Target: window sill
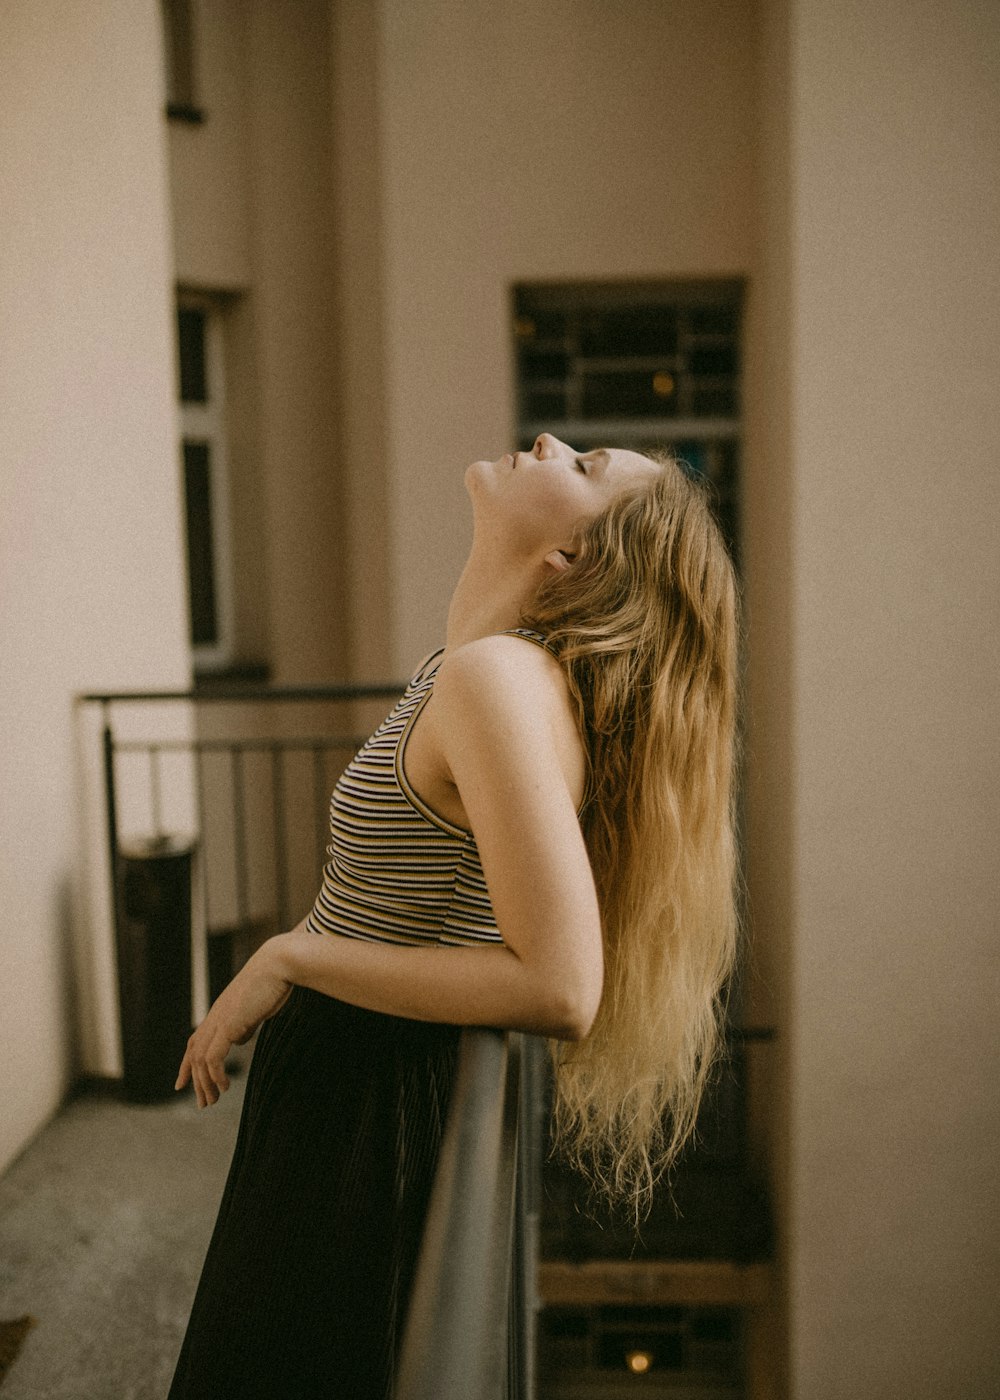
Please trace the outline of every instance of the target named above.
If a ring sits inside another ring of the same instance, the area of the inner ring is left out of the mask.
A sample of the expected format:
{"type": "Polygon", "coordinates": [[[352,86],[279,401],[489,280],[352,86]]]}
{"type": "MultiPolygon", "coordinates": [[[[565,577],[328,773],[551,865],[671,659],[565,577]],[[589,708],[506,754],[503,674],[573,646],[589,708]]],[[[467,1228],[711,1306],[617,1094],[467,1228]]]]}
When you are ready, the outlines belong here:
{"type": "Polygon", "coordinates": [[[193,679],[193,690],[204,692],[219,688],[227,689],[237,686],[259,687],[268,684],[271,676],[269,663],[262,661],[247,660],[233,663],[224,667],[201,670],[195,669],[193,679]]]}
{"type": "Polygon", "coordinates": [[[166,105],[166,117],[170,120],[193,124],[202,124],[206,119],[206,115],[203,109],[189,104],[169,102],[166,105]]]}

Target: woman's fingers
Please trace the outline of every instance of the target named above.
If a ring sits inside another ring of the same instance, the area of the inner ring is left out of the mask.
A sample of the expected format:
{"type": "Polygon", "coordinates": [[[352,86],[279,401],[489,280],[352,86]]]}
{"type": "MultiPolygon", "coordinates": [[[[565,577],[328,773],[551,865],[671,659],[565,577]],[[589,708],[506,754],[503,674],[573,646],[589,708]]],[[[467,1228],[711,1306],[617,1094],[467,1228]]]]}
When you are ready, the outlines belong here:
{"type": "Polygon", "coordinates": [[[199,1108],[203,1108],[215,1103],[219,1097],[219,1091],[203,1062],[197,1066],[196,1079],[196,1092],[199,1108]]]}
{"type": "Polygon", "coordinates": [[[291,994],[292,986],[273,971],[262,949],[254,955],[211,1007],[204,1021],[191,1035],[175,1086],[180,1090],[189,1080],[193,1083],[199,1107],[215,1103],[230,1084],[225,1068],[225,1060],[233,1046],[246,1044],[260,1023],[280,1010],[291,994]]]}
{"type": "Polygon", "coordinates": [[[181,1064],[175,1088],[179,1090],[190,1081],[194,1089],[198,1107],[203,1108],[218,1101],[220,1095],[230,1087],[230,1081],[225,1069],[225,1058],[234,1042],[229,1034],[221,1030],[212,1031],[204,1022],[189,1038],[187,1049],[181,1064]]]}
{"type": "Polygon", "coordinates": [[[228,1090],[230,1082],[225,1069],[225,1058],[234,1043],[228,1034],[219,1032],[211,1044],[205,1060],[205,1065],[210,1082],[218,1091],[217,1095],[228,1090]]]}

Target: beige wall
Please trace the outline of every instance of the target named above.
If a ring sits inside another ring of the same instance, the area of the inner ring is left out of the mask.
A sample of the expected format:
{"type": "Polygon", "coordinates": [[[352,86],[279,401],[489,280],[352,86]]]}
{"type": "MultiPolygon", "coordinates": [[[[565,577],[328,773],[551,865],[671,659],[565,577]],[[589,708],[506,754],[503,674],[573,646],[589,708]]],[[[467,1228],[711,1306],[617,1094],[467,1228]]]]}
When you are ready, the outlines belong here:
{"type": "Polygon", "coordinates": [[[236,0],[193,0],[191,7],[194,37],[194,97],[205,119],[202,123],[171,121],[168,128],[169,176],[173,217],[174,269],[179,282],[218,288],[244,288],[251,283],[253,267],[254,164],[247,137],[254,98],[249,83],[249,31],[245,21],[246,5],[236,0]]]}
{"type": "Polygon", "coordinates": [[[366,680],[393,675],[394,581],[396,574],[391,558],[390,486],[386,463],[389,388],[386,377],[385,208],[382,95],[383,83],[381,7],[362,0],[338,0],[333,5],[332,55],[335,204],[334,242],[337,282],[339,440],[344,508],[351,679],[366,680]]]}
{"type": "Polygon", "coordinates": [[[998,1101],[997,677],[998,323],[1000,12],[971,2],[943,8],[923,0],[868,5],[792,0],[767,6],[772,43],[763,86],[766,136],[761,289],[769,293],[756,344],[778,350],[774,376],[757,375],[750,514],[757,778],[750,857],[758,923],[771,941],[787,1100],[779,1132],[789,1295],[791,1394],[797,1397],[968,1397],[997,1393],[995,1315],[1000,1269],[995,1207],[998,1101]]]}
{"type": "MultiPolygon", "coordinates": [[[[355,74],[365,64],[378,95],[377,112],[342,113],[350,124],[341,140],[362,139],[367,159],[378,158],[379,183],[368,185],[371,242],[353,244],[359,268],[383,270],[375,313],[382,318],[383,391],[372,396],[371,415],[380,414],[388,488],[382,544],[391,576],[388,601],[377,591],[365,626],[388,627],[390,666],[401,674],[442,636],[446,602],[467,551],[470,528],[461,475],[470,460],[507,449],[514,434],[509,289],[519,279],[649,277],[742,273],[749,267],[751,226],[752,71],[747,62],[752,10],[741,0],[685,0],[633,6],[629,23],[609,0],[520,0],[500,7],[485,0],[385,0],[373,7],[345,0],[339,5],[341,50],[363,28],[366,42],[349,55],[355,74]]],[[[352,536],[365,524],[365,482],[379,466],[355,447],[366,424],[357,420],[345,443],[344,466],[352,478],[352,536]]],[[[351,578],[362,580],[363,561],[355,560],[351,578]]]]}
{"type": "Polygon", "coordinates": [[[80,787],[80,755],[73,749],[72,695],[84,687],[185,685],[188,677],[174,413],[168,222],[158,15],[155,1],[95,0],[85,8],[43,0],[10,0],[0,8],[0,52],[16,55],[0,86],[0,226],[4,255],[0,263],[0,361],[1,558],[4,794],[0,824],[2,925],[0,929],[0,1168],[55,1108],[71,1073],[75,1022],[81,1025],[97,1058],[115,1059],[113,961],[100,905],[106,879],[101,831],[80,787]]]}
{"type": "Polygon", "coordinates": [[[336,681],[345,676],[347,628],[337,451],[337,404],[330,16],[329,0],[254,0],[195,0],[197,99],[206,116],[203,124],[169,123],[175,278],[183,286],[228,294],[227,361],[231,412],[230,449],[238,646],[244,659],[269,661],[274,683],[336,681]]]}

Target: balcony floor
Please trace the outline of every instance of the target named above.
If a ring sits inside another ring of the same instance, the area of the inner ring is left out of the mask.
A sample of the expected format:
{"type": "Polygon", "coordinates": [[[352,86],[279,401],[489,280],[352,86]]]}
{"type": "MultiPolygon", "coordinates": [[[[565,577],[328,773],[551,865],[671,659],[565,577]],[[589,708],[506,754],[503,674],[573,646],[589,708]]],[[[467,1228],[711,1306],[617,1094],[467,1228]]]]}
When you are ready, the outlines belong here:
{"type": "Polygon", "coordinates": [[[168,1387],[222,1190],[239,1119],[245,1076],[238,1075],[217,1106],[200,1114],[190,1093],[161,1105],[128,1105],[107,1090],[85,1092],[73,1098],[0,1179],[0,1319],[30,1314],[37,1320],[3,1383],[3,1400],[162,1400],[168,1387]]]}

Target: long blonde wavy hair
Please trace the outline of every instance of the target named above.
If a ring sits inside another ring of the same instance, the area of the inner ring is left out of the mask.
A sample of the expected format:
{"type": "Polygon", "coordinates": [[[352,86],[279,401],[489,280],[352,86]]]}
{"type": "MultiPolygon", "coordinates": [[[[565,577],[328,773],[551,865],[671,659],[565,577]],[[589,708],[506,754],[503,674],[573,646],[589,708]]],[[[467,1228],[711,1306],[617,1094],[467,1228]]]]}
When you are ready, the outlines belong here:
{"type": "Polygon", "coordinates": [[[637,1220],[649,1204],[654,1183],[669,1169],[694,1131],[699,1105],[713,1069],[723,1057],[726,1003],[739,945],[734,799],[738,716],[739,604],[734,569],[705,493],[669,455],[656,454],[663,471],[652,482],[621,496],[580,534],[574,566],[546,581],[523,623],[545,634],[568,677],[587,751],[588,777],[583,824],[602,914],[605,969],[604,994],[594,1026],[580,1043],[551,1045],[555,1069],[554,1122],[556,1147],[585,1173],[598,1194],[630,1206],[637,1220]]]}

